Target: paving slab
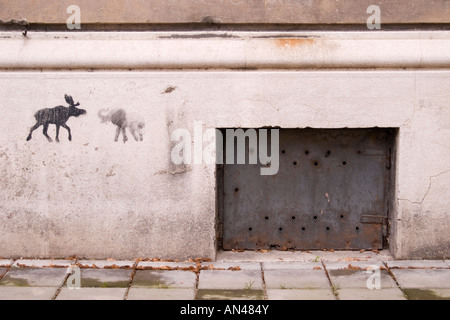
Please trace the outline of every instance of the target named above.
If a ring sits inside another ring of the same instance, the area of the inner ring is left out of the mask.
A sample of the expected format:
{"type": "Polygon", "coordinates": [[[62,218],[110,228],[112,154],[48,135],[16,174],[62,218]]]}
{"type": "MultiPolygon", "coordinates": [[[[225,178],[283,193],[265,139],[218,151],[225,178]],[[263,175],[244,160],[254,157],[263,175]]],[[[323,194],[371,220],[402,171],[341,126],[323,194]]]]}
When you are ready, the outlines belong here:
{"type": "Polygon", "coordinates": [[[398,260],[396,261],[387,261],[386,263],[388,267],[393,269],[396,268],[414,268],[419,269],[440,268],[446,268],[448,267],[445,261],[441,260],[398,260]]]}
{"type": "Polygon", "coordinates": [[[224,262],[218,261],[220,262],[209,262],[203,263],[201,264],[202,268],[216,269],[244,271],[247,270],[260,271],[261,269],[261,263],[259,262],[251,262],[239,261],[231,262],[233,261],[224,262]]]}
{"type": "Polygon", "coordinates": [[[66,268],[13,268],[15,267],[9,269],[7,273],[3,277],[0,282],[0,286],[27,287],[57,287],[61,286],[63,282],[66,277],[68,269],[66,268]]]}
{"type": "Polygon", "coordinates": [[[380,261],[334,261],[328,262],[330,261],[324,261],[323,263],[325,266],[327,270],[349,269],[357,269],[366,270],[374,266],[376,266],[381,268],[385,268],[384,262],[380,261]]]}
{"type": "Polygon", "coordinates": [[[338,269],[334,270],[328,270],[329,276],[332,283],[335,288],[362,288],[368,290],[369,286],[379,284],[381,289],[388,288],[397,288],[397,285],[395,281],[386,270],[380,270],[379,276],[380,276],[379,280],[375,280],[376,275],[374,271],[359,270],[347,269],[338,269]]]}
{"type": "Polygon", "coordinates": [[[19,259],[14,262],[13,267],[18,267],[39,268],[67,268],[74,264],[76,262],[73,260],[48,260],[28,259],[19,259]]]}
{"type": "Polygon", "coordinates": [[[255,299],[259,299],[260,295],[263,294],[262,287],[263,289],[261,266],[260,262],[244,262],[225,262],[203,263],[200,273],[198,287],[199,291],[197,297],[200,295],[201,299],[212,300],[221,297],[226,300],[231,299],[244,299],[246,297],[251,300],[255,299]]]}
{"type": "Polygon", "coordinates": [[[60,292],[56,298],[56,300],[123,300],[126,293],[127,288],[82,288],[76,289],[62,288],[60,292]]]}
{"type": "Polygon", "coordinates": [[[131,275],[134,270],[122,269],[80,269],[81,283],[81,287],[88,288],[126,288],[129,286],[131,275]]]}
{"type": "Polygon", "coordinates": [[[195,286],[197,275],[193,272],[189,271],[177,270],[137,270],[132,282],[131,287],[134,288],[154,288],[158,289],[173,288],[194,288],[195,286]]]}
{"type": "Polygon", "coordinates": [[[105,269],[125,268],[133,268],[135,264],[135,261],[127,260],[115,261],[117,260],[81,260],[79,261],[78,261],[77,265],[82,268],[97,268],[102,269],[107,268],[105,269]]]}
{"type": "Polygon", "coordinates": [[[331,288],[327,289],[268,289],[267,294],[268,300],[334,300],[335,298],[332,292],[331,288]]]}
{"type": "Polygon", "coordinates": [[[320,261],[316,262],[297,262],[293,261],[285,262],[278,261],[274,261],[272,262],[264,262],[262,263],[263,269],[264,271],[271,270],[314,270],[316,269],[323,270],[323,266],[321,262],[320,261]]]}
{"type": "Polygon", "coordinates": [[[0,259],[0,267],[8,267],[12,265],[13,261],[14,260],[6,259],[0,259]]]}
{"type": "Polygon", "coordinates": [[[148,288],[135,288],[131,287],[128,294],[127,300],[194,300],[195,296],[195,290],[192,288],[189,289],[185,288],[156,289],[148,288]]]}
{"type": "Polygon", "coordinates": [[[254,268],[250,269],[242,269],[237,271],[225,270],[200,270],[198,289],[211,289],[234,290],[247,290],[251,289],[262,290],[263,286],[261,269],[254,268]]]}
{"type": "Polygon", "coordinates": [[[391,271],[402,289],[450,289],[450,269],[392,269],[391,271]]]}
{"type": "Polygon", "coordinates": [[[370,290],[366,288],[345,288],[337,290],[338,294],[339,300],[406,300],[405,296],[402,291],[398,288],[386,288],[379,290],[373,289],[375,290],[370,290]]]}
{"type": "Polygon", "coordinates": [[[311,253],[304,252],[298,251],[287,251],[265,250],[262,251],[218,251],[216,257],[216,261],[221,262],[238,262],[236,261],[245,262],[243,261],[250,262],[273,261],[279,260],[280,261],[310,261],[316,257],[311,253]]]}
{"type": "Polygon", "coordinates": [[[153,269],[151,268],[159,269],[157,268],[166,269],[192,269],[196,268],[196,263],[188,262],[166,262],[160,261],[156,262],[150,261],[141,261],[137,263],[137,269],[153,269]]]}
{"type": "Polygon", "coordinates": [[[277,270],[273,269],[269,269],[264,271],[265,284],[267,289],[318,289],[320,288],[325,289],[329,289],[330,287],[329,281],[325,272],[322,268],[315,270],[311,269],[307,270],[297,269],[281,269],[277,270]]]}
{"type": "Polygon", "coordinates": [[[349,263],[358,262],[371,262],[388,261],[393,260],[393,258],[388,250],[372,251],[368,250],[368,251],[363,250],[359,251],[347,251],[312,251],[313,254],[319,257],[319,260],[326,262],[345,262],[349,263]]]}
{"type": "Polygon", "coordinates": [[[234,289],[199,289],[197,293],[197,300],[264,300],[264,294],[263,290],[234,289]]]}
{"type": "Polygon", "coordinates": [[[404,292],[408,300],[450,300],[450,289],[421,289],[415,288],[417,289],[403,289],[404,292]]]}
{"type": "Polygon", "coordinates": [[[287,261],[310,262],[318,258],[318,261],[367,261],[371,262],[376,261],[388,261],[393,259],[388,250],[381,250],[377,252],[369,251],[333,251],[335,252],[318,250],[310,251],[288,251],[266,250],[262,250],[258,251],[245,251],[241,252],[233,251],[219,251],[216,256],[217,261],[222,261],[226,262],[233,261],[259,261],[287,261]]]}
{"type": "Polygon", "coordinates": [[[18,287],[0,286],[0,300],[51,300],[54,296],[58,288],[56,287],[18,287]]]}

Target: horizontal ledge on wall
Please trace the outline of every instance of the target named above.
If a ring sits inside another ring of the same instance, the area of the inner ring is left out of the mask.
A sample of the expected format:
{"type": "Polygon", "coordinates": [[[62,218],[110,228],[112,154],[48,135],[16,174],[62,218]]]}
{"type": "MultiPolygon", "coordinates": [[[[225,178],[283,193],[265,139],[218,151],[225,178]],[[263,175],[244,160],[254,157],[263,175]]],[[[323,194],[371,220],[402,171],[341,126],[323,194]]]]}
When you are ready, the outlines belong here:
{"type": "Polygon", "coordinates": [[[301,24],[364,24],[374,11],[373,6],[378,6],[382,23],[450,23],[448,12],[450,7],[447,0],[435,0],[431,2],[427,0],[397,0],[393,1],[373,0],[341,0],[337,1],[323,0],[306,1],[298,0],[147,0],[48,0],[44,1],[28,0],[15,1],[7,0],[0,0],[1,18],[5,21],[22,17],[30,23],[51,24],[65,23],[74,10],[79,10],[81,17],[81,22],[85,24],[94,23],[106,24],[129,23],[199,23],[232,24],[238,23],[253,24],[276,24],[280,23],[301,24]]]}
{"type": "Polygon", "coordinates": [[[450,68],[450,31],[418,32],[409,31],[399,32],[366,32],[306,32],[302,33],[288,32],[279,33],[233,32],[97,32],[29,32],[25,35],[19,32],[0,32],[0,69],[191,69],[272,69],[341,68],[450,68]]]}

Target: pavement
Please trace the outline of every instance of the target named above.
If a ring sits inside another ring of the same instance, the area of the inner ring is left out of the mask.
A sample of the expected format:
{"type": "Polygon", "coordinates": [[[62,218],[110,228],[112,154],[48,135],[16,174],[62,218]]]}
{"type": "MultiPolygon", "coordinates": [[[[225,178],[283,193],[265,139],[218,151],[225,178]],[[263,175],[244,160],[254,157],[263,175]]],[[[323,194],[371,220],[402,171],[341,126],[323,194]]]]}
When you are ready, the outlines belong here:
{"type": "Polygon", "coordinates": [[[140,259],[124,261],[110,259],[104,260],[87,260],[72,258],[61,260],[15,259],[0,259],[0,300],[443,300],[450,300],[450,260],[426,260],[396,261],[385,251],[376,252],[368,251],[359,252],[347,251],[336,252],[324,251],[292,252],[278,251],[260,252],[247,251],[243,252],[220,252],[214,262],[197,259],[186,261],[160,261],[156,259],[140,259]]]}

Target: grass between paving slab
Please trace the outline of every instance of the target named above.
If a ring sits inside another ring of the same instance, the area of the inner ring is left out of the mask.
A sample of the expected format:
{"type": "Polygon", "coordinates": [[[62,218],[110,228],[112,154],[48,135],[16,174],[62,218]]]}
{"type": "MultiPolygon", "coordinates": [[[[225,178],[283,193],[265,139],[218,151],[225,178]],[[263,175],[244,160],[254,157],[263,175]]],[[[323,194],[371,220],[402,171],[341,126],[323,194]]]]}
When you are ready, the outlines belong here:
{"type": "Polygon", "coordinates": [[[333,295],[337,301],[338,299],[339,301],[339,297],[338,290],[339,288],[332,283],[330,276],[326,267],[323,261],[321,261],[323,267],[329,282],[333,295]]]}

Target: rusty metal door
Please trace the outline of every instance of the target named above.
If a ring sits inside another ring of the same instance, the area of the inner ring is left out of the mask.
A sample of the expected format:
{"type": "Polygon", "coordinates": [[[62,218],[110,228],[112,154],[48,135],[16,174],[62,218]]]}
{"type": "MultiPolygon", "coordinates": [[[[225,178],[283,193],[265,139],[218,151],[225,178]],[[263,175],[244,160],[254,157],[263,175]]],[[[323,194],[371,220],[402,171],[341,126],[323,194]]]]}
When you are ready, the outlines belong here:
{"type": "Polygon", "coordinates": [[[385,246],[389,201],[390,170],[391,164],[390,153],[394,130],[373,128],[374,129],[279,129],[279,172],[272,176],[260,175],[260,164],[223,164],[223,171],[220,208],[222,228],[222,244],[225,249],[380,249],[385,246]]]}

